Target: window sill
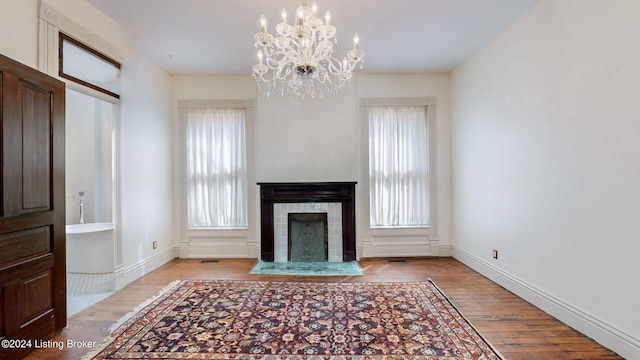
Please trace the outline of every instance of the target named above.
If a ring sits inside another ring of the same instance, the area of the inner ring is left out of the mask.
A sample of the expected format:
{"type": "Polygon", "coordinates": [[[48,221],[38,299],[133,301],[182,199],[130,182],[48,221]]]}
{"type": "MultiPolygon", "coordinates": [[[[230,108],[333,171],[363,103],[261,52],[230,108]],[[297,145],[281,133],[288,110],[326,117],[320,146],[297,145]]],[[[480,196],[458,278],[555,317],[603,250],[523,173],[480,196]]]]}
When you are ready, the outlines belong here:
{"type": "Polygon", "coordinates": [[[373,237],[387,237],[426,236],[430,236],[432,232],[432,228],[429,226],[401,226],[403,227],[398,226],[394,227],[370,227],[370,235],[373,237]]]}
{"type": "Polygon", "coordinates": [[[404,225],[402,226],[370,226],[371,231],[372,230],[384,230],[403,229],[431,229],[431,225],[404,225]]]}
{"type": "Polygon", "coordinates": [[[247,231],[250,229],[247,227],[191,227],[187,228],[187,231],[247,231]]]}

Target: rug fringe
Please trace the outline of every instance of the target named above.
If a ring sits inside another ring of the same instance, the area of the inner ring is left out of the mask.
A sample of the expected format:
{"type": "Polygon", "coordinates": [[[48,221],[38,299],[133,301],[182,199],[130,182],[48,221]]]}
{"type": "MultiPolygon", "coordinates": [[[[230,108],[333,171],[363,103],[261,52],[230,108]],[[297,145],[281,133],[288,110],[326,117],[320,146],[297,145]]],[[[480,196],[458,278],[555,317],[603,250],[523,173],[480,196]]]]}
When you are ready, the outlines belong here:
{"type": "Polygon", "coordinates": [[[459,315],[477,334],[495,353],[502,360],[506,359],[494,346],[491,342],[490,343],[467,318],[458,308],[445,293],[430,277],[428,280],[448,302],[459,315]]]}
{"type": "Polygon", "coordinates": [[[108,335],[104,339],[102,343],[81,357],[80,360],[89,360],[97,355],[115,339],[113,332],[115,331],[127,321],[133,317],[134,315],[160,297],[173,289],[183,282],[183,280],[175,280],[163,288],[158,293],[137,306],[131,311],[123,316],[108,328],[108,335]]]}

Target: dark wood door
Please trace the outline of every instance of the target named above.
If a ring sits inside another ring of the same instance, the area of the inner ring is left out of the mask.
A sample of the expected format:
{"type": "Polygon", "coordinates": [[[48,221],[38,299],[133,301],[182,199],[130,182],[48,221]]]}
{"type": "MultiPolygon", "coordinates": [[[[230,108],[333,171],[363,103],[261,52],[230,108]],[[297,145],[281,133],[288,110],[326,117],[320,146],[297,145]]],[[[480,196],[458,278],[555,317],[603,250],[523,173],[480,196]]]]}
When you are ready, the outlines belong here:
{"type": "Polygon", "coordinates": [[[0,202],[0,342],[0,359],[17,359],[37,346],[36,342],[49,338],[66,326],[65,221],[64,177],[64,120],[65,90],[64,83],[8,58],[0,55],[0,130],[1,185],[0,202]]]}

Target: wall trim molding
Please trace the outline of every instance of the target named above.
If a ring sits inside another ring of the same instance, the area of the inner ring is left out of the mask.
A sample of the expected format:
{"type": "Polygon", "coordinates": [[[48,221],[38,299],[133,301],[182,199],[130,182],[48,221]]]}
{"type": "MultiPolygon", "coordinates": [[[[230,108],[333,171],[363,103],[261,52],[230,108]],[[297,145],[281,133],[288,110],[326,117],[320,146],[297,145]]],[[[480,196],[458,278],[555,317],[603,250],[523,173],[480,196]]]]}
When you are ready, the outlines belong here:
{"type": "Polygon", "coordinates": [[[115,271],[115,287],[116,291],[120,290],[130,283],[147,274],[178,257],[179,251],[179,247],[172,247],[157,254],[126,268],[122,266],[117,267],[115,271]]]}
{"type": "Polygon", "coordinates": [[[454,253],[452,245],[439,245],[439,256],[442,257],[453,257],[453,253],[454,253]]]}
{"type": "Polygon", "coordinates": [[[83,43],[87,44],[117,61],[123,64],[124,56],[122,50],[88,30],[83,26],[68,18],[55,8],[45,1],[41,0],[39,6],[39,66],[39,70],[58,78],[58,32],[62,32],[70,36],[83,43]]]}
{"type": "Polygon", "coordinates": [[[612,326],[597,318],[566,302],[478,257],[467,251],[451,245],[451,253],[454,258],[525,300],[606,347],[626,358],[640,359],[640,340],[625,332],[612,326]]]}

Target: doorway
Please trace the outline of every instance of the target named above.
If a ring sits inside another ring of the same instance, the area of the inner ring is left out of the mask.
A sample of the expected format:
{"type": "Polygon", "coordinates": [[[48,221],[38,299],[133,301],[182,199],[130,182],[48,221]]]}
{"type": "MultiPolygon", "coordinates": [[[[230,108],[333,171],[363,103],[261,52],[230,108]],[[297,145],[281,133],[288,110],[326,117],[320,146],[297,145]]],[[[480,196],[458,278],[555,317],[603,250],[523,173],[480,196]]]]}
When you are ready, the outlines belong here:
{"type": "Polygon", "coordinates": [[[66,94],[66,133],[65,148],[66,171],[65,176],[67,240],[67,292],[68,314],[72,315],[77,312],[112,294],[115,289],[115,264],[114,199],[115,149],[117,110],[117,104],[105,100],[68,87],[66,94]]]}

